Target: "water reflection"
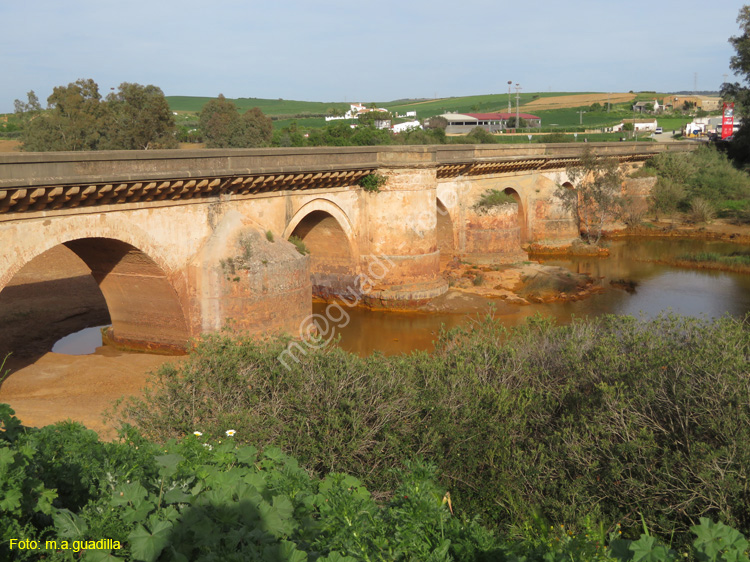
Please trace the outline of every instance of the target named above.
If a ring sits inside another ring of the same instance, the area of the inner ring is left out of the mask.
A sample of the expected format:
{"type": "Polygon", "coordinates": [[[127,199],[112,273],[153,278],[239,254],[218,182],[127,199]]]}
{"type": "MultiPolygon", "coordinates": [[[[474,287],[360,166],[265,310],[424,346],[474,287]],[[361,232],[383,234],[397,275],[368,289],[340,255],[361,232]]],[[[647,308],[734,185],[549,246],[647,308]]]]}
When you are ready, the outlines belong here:
{"type": "Polygon", "coordinates": [[[86,355],[94,353],[98,347],[103,346],[101,329],[105,326],[99,326],[97,327],[90,327],[68,335],[57,341],[52,348],[52,352],[69,355],[86,355]]]}
{"type": "MultiPolygon", "coordinates": [[[[674,268],[654,261],[696,252],[714,252],[726,254],[746,248],[731,243],[693,240],[629,240],[610,242],[610,258],[579,258],[567,260],[546,260],[546,264],[563,266],[573,271],[590,275],[604,287],[604,292],[576,302],[514,306],[503,303],[496,314],[509,326],[515,325],[538,313],[555,319],[561,323],[569,322],[572,317],[588,317],[610,313],[652,317],[666,311],[692,316],[718,317],[728,314],[741,318],[750,312],[750,276],[734,273],[674,268]],[[612,286],[609,281],[628,280],[635,284],[635,291],[630,293],[612,286]]],[[[431,350],[442,325],[452,327],[475,319],[478,315],[440,314],[412,314],[379,312],[351,309],[349,325],[339,330],[341,348],[366,356],[376,350],[389,355],[417,349],[431,350]]],[[[315,305],[315,312],[324,313],[325,305],[315,305]]]]}

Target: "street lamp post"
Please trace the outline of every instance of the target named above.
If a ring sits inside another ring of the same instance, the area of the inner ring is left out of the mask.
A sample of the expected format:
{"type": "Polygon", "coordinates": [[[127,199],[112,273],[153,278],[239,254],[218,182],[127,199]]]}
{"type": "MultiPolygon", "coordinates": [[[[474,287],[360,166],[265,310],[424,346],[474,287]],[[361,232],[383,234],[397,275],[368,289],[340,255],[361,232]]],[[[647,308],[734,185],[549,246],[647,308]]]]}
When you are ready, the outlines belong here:
{"type": "Polygon", "coordinates": [[[509,94],[508,101],[508,113],[509,115],[512,111],[511,91],[512,81],[508,81],[508,96],[509,94]]]}
{"type": "Polygon", "coordinates": [[[520,95],[519,93],[521,88],[518,83],[515,85],[516,91],[516,119],[515,126],[516,129],[520,128],[520,121],[519,116],[520,118],[519,107],[519,101],[520,95]]]}

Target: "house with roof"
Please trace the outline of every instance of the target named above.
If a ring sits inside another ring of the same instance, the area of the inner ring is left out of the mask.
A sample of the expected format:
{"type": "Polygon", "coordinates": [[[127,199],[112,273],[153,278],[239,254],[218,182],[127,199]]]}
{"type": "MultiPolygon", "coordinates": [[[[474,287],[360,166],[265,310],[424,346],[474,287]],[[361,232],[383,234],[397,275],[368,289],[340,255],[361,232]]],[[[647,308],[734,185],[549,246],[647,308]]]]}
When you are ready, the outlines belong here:
{"type": "MultiPolygon", "coordinates": [[[[499,112],[501,113],[472,113],[468,114],[448,113],[439,116],[445,118],[448,122],[446,129],[446,134],[469,134],[475,127],[480,127],[491,133],[499,132],[508,129],[508,123],[511,119],[515,120],[516,113],[499,112]]],[[[537,116],[525,113],[519,113],[519,118],[527,123],[525,127],[537,128],[541,127],[541,118],[537,116]]]]}
{"type": "Polygon", "coordinates": [[[653,102],[649,101],[642,101],[638,102],[633,105],[633,110],[639,113],[648,112],[659,112],[662,106],[661,106],[656,98],[653,102]]]}
{"type": "Polygon", "coordinates": [[[686,104],[693,105],[696,109],[700,109],[706,111],[717,111],[721,108],[722,98],[713,96],[691,95],[669,95],[663,99],[663,104],[666,109],[683,110],[686,104]]]}
{"type": "Polygon", "coordinates": [[[656,119],[624,119],[621,123],[607,130],[610,132],[619,132],[623,131],[626,124],[633,124],[633,130],[637,132],[655,132],[658,124],[656,119]]]}

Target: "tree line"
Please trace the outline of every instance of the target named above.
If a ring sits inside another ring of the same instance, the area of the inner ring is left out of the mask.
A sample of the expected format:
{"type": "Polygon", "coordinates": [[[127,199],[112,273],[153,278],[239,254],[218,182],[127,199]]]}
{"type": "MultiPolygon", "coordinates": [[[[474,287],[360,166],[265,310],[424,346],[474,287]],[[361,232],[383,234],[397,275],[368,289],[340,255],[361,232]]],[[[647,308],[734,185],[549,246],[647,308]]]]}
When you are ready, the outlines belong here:
{"type": "MultiPolygon", "coordinates": [[[[22,147],[24,151],[82,151],[105,150],[140,150],[178,147],[178,131],[173,114],[161,89],[156,86],[125,82],[103,99],[96,82],[90,79],[80,79],[65,86],[56,86],[47,100],[47,108],[43,109],[33,89],[27,95],[27,101],[15,100],[14,105],[16,117],[20,123],[22,147]]],[[[272,129],[271,120],[255,107],[241,116],[232,102],[219,95],[218,99],[212,100],[200,112],[200,125],[207,148],[265,146],[271,141],[272,129]]]]}

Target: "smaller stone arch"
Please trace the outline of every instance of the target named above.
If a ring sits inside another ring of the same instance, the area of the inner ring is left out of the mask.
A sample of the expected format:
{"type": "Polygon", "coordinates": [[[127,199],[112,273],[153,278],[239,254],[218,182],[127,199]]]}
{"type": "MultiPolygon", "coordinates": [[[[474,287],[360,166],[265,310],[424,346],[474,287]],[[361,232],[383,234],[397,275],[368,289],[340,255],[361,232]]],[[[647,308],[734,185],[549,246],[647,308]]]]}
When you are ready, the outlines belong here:
{"type": "Polygon", "coordinates": [[[523,244],[529,241],[527,211],[520,194],[515,187],[504,187],[503,192],[507,195],[513,197],[518,207],[517,216],[517,222],[519,229],[520,244],[523,244]]]}
{"type": "Polygon", "coordinates": [[[356,280],[358,256],[356,240],[350,221],[342,209],[330,201],[323,199],[317,199],[309,202],[300,208],[284,229],[283,238],[288,239],[295,235],[303,242],[310,253],[310,270],[314,296],[327,299],[346,294],[353,288],[357,291],[356,280]]]}

